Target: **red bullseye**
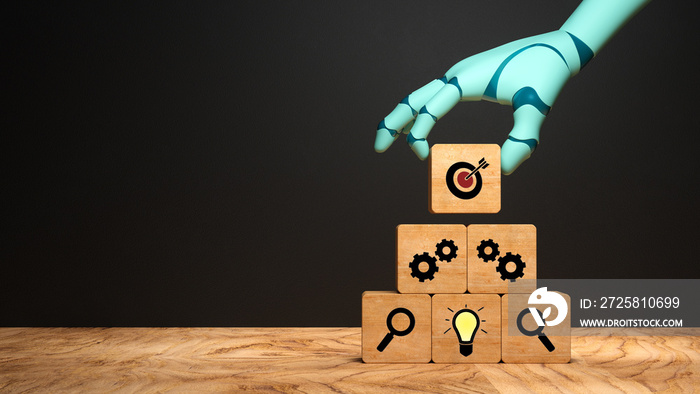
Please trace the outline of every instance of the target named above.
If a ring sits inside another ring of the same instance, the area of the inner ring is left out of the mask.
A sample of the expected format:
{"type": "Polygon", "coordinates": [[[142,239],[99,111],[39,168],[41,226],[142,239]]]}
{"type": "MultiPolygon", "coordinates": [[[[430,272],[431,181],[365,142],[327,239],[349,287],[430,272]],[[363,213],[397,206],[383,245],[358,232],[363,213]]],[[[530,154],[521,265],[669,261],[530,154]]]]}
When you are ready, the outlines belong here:
{"type": "Polygon", "coordinates": [[[478,195],[482,188],[482,175],[480,171],[488,167],[488,163],[482,157],[477,167],[467,162],[458,162],[451,165],[448,169],[445,175],[446,186],[452,195],[459,199],[466,200],[472,199],[478,195]]]}
{"type": "Polygon", "coordinates": [[[473,185],[474,177],[470,177],[467,179],[471,172],[465,171],[460,173],[457,176],[457,182],[461,188],[468,188],[472,186],[473,185]]]}

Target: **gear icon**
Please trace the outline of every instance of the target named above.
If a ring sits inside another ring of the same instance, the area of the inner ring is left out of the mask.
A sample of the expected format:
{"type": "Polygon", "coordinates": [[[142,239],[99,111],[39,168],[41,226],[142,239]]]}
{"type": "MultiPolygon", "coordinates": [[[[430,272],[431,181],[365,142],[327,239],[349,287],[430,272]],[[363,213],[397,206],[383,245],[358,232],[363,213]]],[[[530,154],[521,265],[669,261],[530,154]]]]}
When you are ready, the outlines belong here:
{"type": "Polygon", "coordinates": [[[440,270],[436,263],[437,259],[431,256],[425,251],[422,255],[414,254],[414,259],[409,265],[412,271],[411,276],[418,279],[420,282],[424,282],[427,279],[432,281],[434,278],[434,274],[440,270]],[[420,271],[420,263],[427,263],[428,267],[427,271],[420,271]]]}
{"type": "Polygon", "coordinates": [[[436,250],[435,254],[439,259],[441,261],[450,262],[453,258],[457,257],[457,252],[458,248],[455,244],[453,240],[448,240],[444,239],[436,245],[436,250]],[[449,252],[444,254],[444,248],[448,248],[449,252]]]}
{"type": "Polygon", "coordinates": [[[523,271],[526,266],[525,262],[523,262],[519,254],[514,255],[509,252],[504,256],[498,259],[499,263],[498,267],[495,270],[501,274],[501,279],[504,280],[508,279],[512,282],[515,282],[517,278],[523,277],[524,273],[523,271]],[[508,263],[514,263],[516,268],[512,271],[508,271],[506,267],[507,267],[508,263]]]}
{"type": "Polygon", "coordinates": [[[477,256],[485,262],[494,261],[500,253],[499,249],[499,245],[491,239],[487,240],[482,240],[480,245],[476,248],[478,252],[477,256]],[[486,248],[490,248],[490,253],[485,253],[486,248]]]}

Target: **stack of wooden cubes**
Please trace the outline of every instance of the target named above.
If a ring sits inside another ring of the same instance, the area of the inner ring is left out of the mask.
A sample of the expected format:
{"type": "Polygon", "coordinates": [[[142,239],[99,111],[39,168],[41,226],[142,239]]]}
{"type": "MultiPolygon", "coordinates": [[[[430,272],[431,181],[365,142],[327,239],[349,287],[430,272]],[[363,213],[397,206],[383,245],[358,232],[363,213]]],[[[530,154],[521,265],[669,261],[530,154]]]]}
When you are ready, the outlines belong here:
{"type": "MultiPolygon", "coordinates": [[[[368,291],[362,294],[362,359],[369,363],[489,363],[564,363],[570,360],[570,315],[556,327],[538,327],[533,317],[520,312],[534,306],[528,301],[536,286],[537,271],[536,232],[535,225],[483,224],[401,224],[396,229],[396,291],[368,291]],[[515,323],[520,316],[520,327],[515,323]]],[[[431,150],[430,211],[434,213],[495,213],[500,211],[500,148],[496,145],[434,145],[431,150]],[[461,192],[472,193],[470,199],[459,198],[461,192]],[[462,168],[463,175],[455,174],[455,166],[462,168]],[[451,175],[454,179],[450,188],[451,175]]],[[[543,306],[535,305],[542,312],[543,306]]]]}

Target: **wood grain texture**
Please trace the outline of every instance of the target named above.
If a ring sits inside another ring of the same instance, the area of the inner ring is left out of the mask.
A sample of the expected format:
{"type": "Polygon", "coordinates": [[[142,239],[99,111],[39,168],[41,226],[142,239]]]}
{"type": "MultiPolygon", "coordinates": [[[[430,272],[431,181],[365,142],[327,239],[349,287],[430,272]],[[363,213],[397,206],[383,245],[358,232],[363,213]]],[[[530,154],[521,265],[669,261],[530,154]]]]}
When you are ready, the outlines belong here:
{"type": "MultiPolygon", "coordinates": [[[[659,337],[627,336],[596,337],[582,336],[572,338],[572,362],[567,364],[486,364],[482,365],[454,364],[364,364],[360,358],[361,328],[20,328],[0,328],[0,390],[4,392],[191,392],[198,391],[329,392],[369,393],[393,391],[464,392],[649,392],[657,391],[690,392],[700,389],[700,336],[659,337]]],[[[585,333],[578,328],[574,333],[585,333]]]]}

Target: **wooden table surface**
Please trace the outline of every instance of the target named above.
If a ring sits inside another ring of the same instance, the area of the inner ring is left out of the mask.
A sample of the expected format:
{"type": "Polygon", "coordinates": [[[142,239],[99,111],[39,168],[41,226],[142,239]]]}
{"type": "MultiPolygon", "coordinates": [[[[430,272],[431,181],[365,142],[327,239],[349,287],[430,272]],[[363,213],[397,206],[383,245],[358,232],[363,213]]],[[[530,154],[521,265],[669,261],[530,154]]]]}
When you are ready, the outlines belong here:
{"type": "Polygon", "coordinates": [[[395,391],[389,390],[437,392],[459,391],[464,392],[647,392],[652,391],[687,392],[700,391],[700,336],[572,336],[572,362],[568,364],[535,364],[523,365],[493,364],[471,365],[417,364],[363,364],[360,358],[361,333],[359,328],[0,328],[0,392],[40,391],[101,392],[221,391],[322,392],[335,391],[361,393],[395,391]]]}

